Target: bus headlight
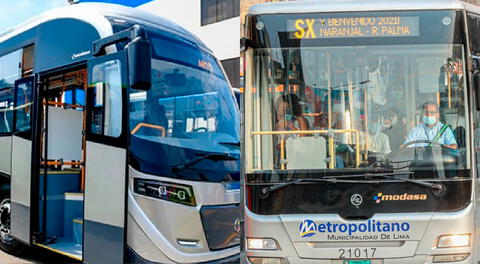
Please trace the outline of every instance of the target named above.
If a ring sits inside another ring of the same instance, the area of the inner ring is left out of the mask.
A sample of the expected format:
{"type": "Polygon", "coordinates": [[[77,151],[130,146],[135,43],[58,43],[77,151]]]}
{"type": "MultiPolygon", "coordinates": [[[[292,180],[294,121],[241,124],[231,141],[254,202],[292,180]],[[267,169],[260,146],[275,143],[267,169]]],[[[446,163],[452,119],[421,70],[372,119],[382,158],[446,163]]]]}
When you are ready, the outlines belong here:
{"type": "Polygon", "coordinates": [[[439,237],[437,245],[438,248],[462,247],[468,247],[470,244],[470,234],[463,234],[461,235],[443,235],[439,237]]]}
{"type": "Polygon", "coordinates": [[[262,257],[261,257],[248,257],[249,262],[253,264],[280,264],[284,263],[281,258],[262,257]]]}
{"type": "Polygon", "coordinates": [[[277,250],[277,244],[275,240],[270,238],[247,238],[247,245],[248,249],[255,250],[277,250]]]}
{"type": "Polygon", "coordinates": [[[436,263],[440,263],[449,262],[447,263],[453,262],[457,262],[462,261],[469,257],[469,253],[461,253],[463,254],[459,254],[441,255],[435,255],[433,258],[433,262],[436,263]]]}

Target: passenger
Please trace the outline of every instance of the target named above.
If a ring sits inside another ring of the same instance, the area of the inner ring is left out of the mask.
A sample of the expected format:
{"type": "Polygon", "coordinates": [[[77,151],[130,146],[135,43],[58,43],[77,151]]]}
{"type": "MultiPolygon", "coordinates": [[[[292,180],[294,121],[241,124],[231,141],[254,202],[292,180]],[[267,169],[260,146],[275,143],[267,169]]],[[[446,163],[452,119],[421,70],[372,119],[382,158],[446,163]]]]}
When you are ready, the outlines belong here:
{"type": "Polygon", "coordinates": [[[395,150],[400,148],[405,139],[405,133],[406,135],[405,126],[401,126],[401,119],[399,116],[399,110],[395,108],[390,108],[386,113],[384,117],[383,124],[383,132],[388,136],[390,143],[390,147],[395,150]]]}
{"type": "Polygon", "coordinates": [[[389,154],[391,151],[389,138],[386,134],[382,132],[382,129],[378,120],[373,120],[369,126],[368,129],[368,141],[367,150],[371,152],[380,154],[385,155],[389,154]]]}
{"type": "Polygon", "coordinates": [[[306,119],[302,115],[301,107],[299,102],[299,98],[294,94],[289,94],[287,95],[283,95],[278,98],[276,102],[276,119],[275,130],[278,131],[308,130],[308,123],[306,119]]]}
{"type": "Polygon", "coordinates": [[[325,129],[327,126],[327,119],[325,113],[322,108],[321,96],[317,95],[316,92],[320,93],[320,89],[315,89],[309,86],[305,86],[305,94],[306,104],[304,109],[304,113],[310,114],[309,116],[305,117],[308,122],[309,128],[314,129],[325,129]]]}
{"type": "Polygon", "coordinates": [[[411,129],[404,143],[401,147],[413,147],[430,146],[436,142],[445,146],[449,148],[456,149],[457,145],[452,129],[447,125],[439,121],[440,114],[439,113],[439,109],[437,104],[432,102],[428,102],[423,105],[423,122],[415,127],[411,129]],[[415,143],[411,143],[417,141],[424,141],[426,142],[415,143]]]}

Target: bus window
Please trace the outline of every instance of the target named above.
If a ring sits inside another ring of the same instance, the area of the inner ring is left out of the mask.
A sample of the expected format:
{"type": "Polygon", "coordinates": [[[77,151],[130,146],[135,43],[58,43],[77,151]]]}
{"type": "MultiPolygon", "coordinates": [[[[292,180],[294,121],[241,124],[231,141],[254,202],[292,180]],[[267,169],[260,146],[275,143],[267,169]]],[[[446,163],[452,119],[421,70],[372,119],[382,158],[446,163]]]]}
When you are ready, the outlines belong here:
{"type": "Polygon", "coordinates": [[[33,74],[34,54],[34,45],[32,45],[25,47],[23,50],[22,67],[21,72],[22,70],[22,77],[26,77],[31,75],[33,74]]]}
{"type": "Polygon", "coordinates": [[[120,68],[120,61],[116,60],[111,60],[94,66],[93,71],[93,88],[95,92],[93,115],[93,118],[91,126],[91,131],[96,134],[114,137],[119,137],[121,133],[122,119],[122,88],[120,68]]]}
{"type": "Polygon", "coordinates": [[[13,116],[12,112],[13,108],[13,99],[12,88],[5,88],[7,89],[0,90],[0,134],[13,132],[12,131],[12,122],[13,116]]]}
{"type": "Polygon", "coordinates": [[[16,131],[26,131],[30,129],[30,121],[31,115],[30,117],[32,101],[31,84],[29,83],[22,83],[17,86],[16,95],[16,103],[15,107],[16,111],[16,131]]]}

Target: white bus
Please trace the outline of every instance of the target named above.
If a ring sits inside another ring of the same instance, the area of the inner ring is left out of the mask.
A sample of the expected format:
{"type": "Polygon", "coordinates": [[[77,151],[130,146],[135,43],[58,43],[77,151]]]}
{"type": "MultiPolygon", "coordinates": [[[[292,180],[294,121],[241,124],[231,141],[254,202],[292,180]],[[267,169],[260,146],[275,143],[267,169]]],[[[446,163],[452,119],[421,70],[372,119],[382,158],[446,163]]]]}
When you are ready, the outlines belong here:
{"type": "Polygon", "coordinates": [[[39,246],[87,263],[230,263],[238,261],[239,238],[234,229],[234,222],[239,216],[239,115],[233,92],[218,61],[201,41],[184,29],[172,22],[132,8],[108,4],[77,4],[50,11],[0,35],[0,249],[16,255],[27,245],[39,246]]]}
{"type": "Polygon", "coordinates": [[[479,263],[478,163],[475,157],[479,149],[480,93],[479,73],[480,37],[480,8],[460,1],[435,0],[413,1],[297,1],[263,4],[252,7],[246,19],[245,58],[245,88],[243,112],[242,203],[244,261],[255,264],[292,263],[384,264],[405,263],[479,263]]]}

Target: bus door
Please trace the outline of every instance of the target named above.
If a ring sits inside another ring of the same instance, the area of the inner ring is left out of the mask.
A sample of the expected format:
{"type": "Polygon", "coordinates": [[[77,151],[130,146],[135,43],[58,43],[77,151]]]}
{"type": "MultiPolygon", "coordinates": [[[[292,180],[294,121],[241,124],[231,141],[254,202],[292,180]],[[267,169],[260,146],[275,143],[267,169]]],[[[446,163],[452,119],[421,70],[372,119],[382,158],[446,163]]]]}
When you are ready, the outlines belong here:
{"type": "Polygon", "coordinates": [[[126,95],[127,80],[126,51],[121,51],[114,54],[101,56],[88,61],[88,78],[87,101],[86,168],[84,196],[85,201],[84,210],[84,251],[83,260],[87,263],[123,263],[126,232],[126,193],[127,187],[126,140],[128,132],[127,126],[126,95]]]}
{"type": "Polygon", "coordinates": [[[30,238],[31,192],[31,181],[32,165],[31,161],[32,155],[32,135],[31,120],[33,105],[33,76],[15,81],[14,110],[14,122],[12,142],[11,193],[11,235],[25,243],[30,244],[30,238]]]}

